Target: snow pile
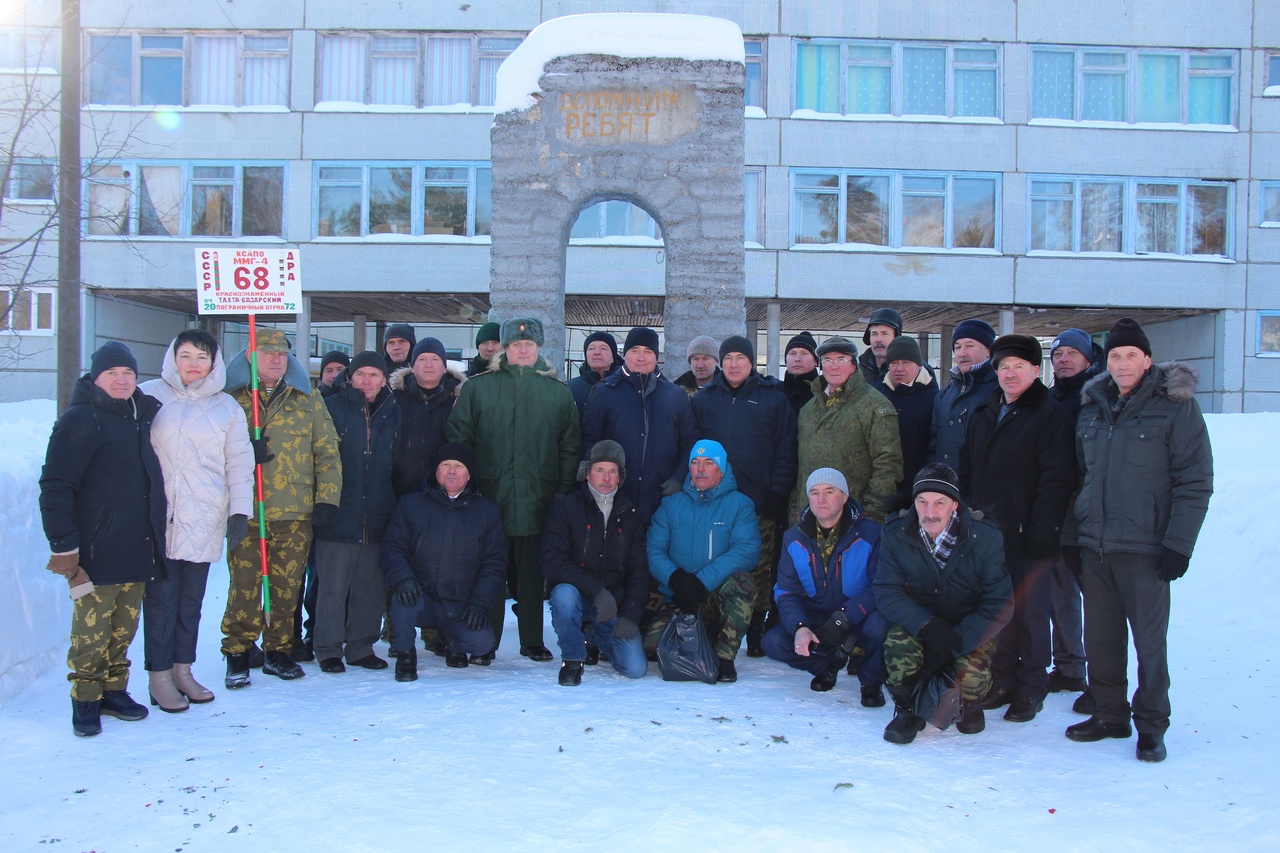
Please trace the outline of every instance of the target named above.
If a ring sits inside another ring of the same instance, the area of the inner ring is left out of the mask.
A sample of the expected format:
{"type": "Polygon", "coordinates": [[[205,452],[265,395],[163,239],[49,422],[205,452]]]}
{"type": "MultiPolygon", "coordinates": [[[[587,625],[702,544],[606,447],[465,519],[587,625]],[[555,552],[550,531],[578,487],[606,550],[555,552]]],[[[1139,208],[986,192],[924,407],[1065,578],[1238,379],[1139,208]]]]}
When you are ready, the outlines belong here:
{"type": "Polygon", "coordinates": [[[533,107],[541,90],[538,84],[546,64],[559,57],[578,55],[604,55],[631,58],[662,58],[695,60],[717,60],[743,63],[745,59],[743,36],[738,26],[731,21],[706,16],[647,13],[602,13],[567,16],[549,20],[535,28],[514,52],[504,60],[497,73],[494,113],[498,114],[533,107]]]}

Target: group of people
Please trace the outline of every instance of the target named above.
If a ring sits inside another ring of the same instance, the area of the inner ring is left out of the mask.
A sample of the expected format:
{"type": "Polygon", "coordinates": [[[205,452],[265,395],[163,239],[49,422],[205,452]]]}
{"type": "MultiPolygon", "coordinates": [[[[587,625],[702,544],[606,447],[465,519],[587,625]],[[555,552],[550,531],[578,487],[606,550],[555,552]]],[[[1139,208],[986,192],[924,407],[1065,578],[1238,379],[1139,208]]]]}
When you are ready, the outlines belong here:
{"type": "Polygon", "coordinates": [[[382,352],[325,355],[317,389],[278,329],[259,332],[256,351],[224,360],[213,337],[196,329],[181,333],[167,350],[160,378],[137,386],[137,360],[116,341],[99,348],[52,435],[41,483],[41,507],[54,571],[67,577],[75,603],[69,662],[75,734],[97,735],[102,714],[135,721],[148,711],[129,697],[127,649],[142,616],[151,703],[173,713],[215,697],[190,675],[208,567],[227,547],[230,587],[221,627],[229,690],[248,686],[252,669],[290,681],[314,658],[324,673],[388,668],[373,644],[386,637],[397,682],[418,678],[417,637],[450,668],[493,663],[511,598],[523,657],[550,662],[543,635],[547,601],[560,653],[559,684],[573,687],[602,659],[628,679],[644,676],[665,629],[678,613],[699,613],[716,656],[718,682],[734,682],[739,646],[809,672],[813,691],[832,691],[841,669],[858,678],[863,707],[895,706],[884,739],[909,744],[925,724],[921,688],[942,674],[961,698],[950,721],[968,735],[984,730],[986,711],[1005,707],[1010,723],[1034,720],[1049,691],[1081,691],[1075,709],[1090,716],[1066,731],[1077,742],[1139,734],[1137,758],[1162,761],[1169,711],[1166,651],[1170,582],[1185,573],[1212,489],[1212,455],[1189,366],[1153,363],[1150,342],[1137,322],[1122,318],[1099,346],[1079,328],[1060,333],[1050,349],[1055,384],[1041,382],[1041,342],[970,318],[954,328],[951,379],[943,388],[895,309],[880,308],[864,331],[862,356],[852,339],[799,334],[788,342],[783,380],[760,372],[750,339],[695,337],[686,350],[689,370],[672,382],[661,370],[658,332],[634,327],[622,343],[605,331],[587,337],[578,376],[564,383],[542,357],[542,322],[530,316],[482,326],[465,376],[449,368],[443,343],[402,323],[388,327],[382,352]],[[1139,684],[1130,704],[1126,678],[1130,628],[1139,659],[1139,684]],[[262,466],[263,522],[250,524],[254,465],[262,466]],[[256,413],[250,388],[251,356],[260,382],[256,413]]]}

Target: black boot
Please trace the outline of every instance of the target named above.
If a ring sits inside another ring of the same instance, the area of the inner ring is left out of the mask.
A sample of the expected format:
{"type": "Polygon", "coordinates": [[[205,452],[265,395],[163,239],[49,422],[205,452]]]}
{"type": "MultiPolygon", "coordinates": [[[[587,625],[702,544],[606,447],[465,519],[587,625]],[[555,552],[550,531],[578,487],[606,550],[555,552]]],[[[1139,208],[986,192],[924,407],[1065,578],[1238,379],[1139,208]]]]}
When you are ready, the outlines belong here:
{"type": "Polygon", "coordinates": [[[227,668],[224,684],[229,689],[237,689],[249,686],[250,682],[250,656],[249,651],[226,654],[227,668]]]}
{"type": "Polygon", "coordinates": [[[409,682],[417,680],[418,676],[417,671],[417,654],[415,649],[411,648],[409,651],[400,653],[396,659],[395,669],[395,673],[394,677],[397,682],[409,682]]]}
{"type": "Polygon", "coordinates": [[[146,707],[132,699],[126,691],[122,690],[115,691],[105,691],[99,706],[99,710],[101,714],[115,717],[120,720],[131,721],[137,721],[146,718],[149,712],[146,707]]]}
{"type": "Polygon", "coordinates": [[[910,744],[925,725],[925,720],[911,712],[907,708],[895,704],[895,715],[886,728],[883,735],[884,740],[888,742],[903,745],[910,744]]]}
{"type": "Polygon", "coordinates": [[[963,734],[970,735],[982,732],[985,728],[985,717],[984,712],[979,703],[966,701],[962,705],[962,718],[956,725],[957,731],[963,734]]]}
{"type": "Polygon", "coordinates": [[[469,659],[467,654],[463,652],[446,654],[446,666],[452,668],[464,668],[469,665],[469,659]]]}
{"type": "Polygon", "coordinates": [[[860,699],[862,707],[873,708],[883,707],[886,704],[883,692],[880,685],[861,685],[860,692],[860,699]]]}
{"type": "Polygon", "coordinates": [[[468,661],[472,665],[483,666],[487,667],[492,663],[496,655],[495,651],[491,651],[483,655],[471,654],[468,661]]]}
{"type": "Polygon", "coordinates": [[[278,651],[267,651],[262,669],[263,674],[275,675],[283,680],[291,680],[302,678],[306,673],[288,654],[278,651]]]}
{"type": "Polygon", "coordinates": [[[263,650],[254,642],[248,651],[248,664],[250,669],[260,669],[263,665],[265,660],[263,650]]]}
{"type": "Polygon", "coordinates": [[[1075,713],[1092,716],[1096,708],[1096,701],[1086,686],[1085,692],[1078,697],[1073,704],[1072,709],[1075,713]]]}
{"type": "Polygon", "coordinates": [[[101,734],[100,707],[100,700],[80,701],[72,699],[73,711],[73,730],[75,735],[79,737],[92,737],[101,734]]]}
{"type": "Polygon", "coordinates": [[[839,668],[834,668],[821,672],[813,677],[810,684],[810,689],[815,692],[826,692],[832,690],[836,685],[838,676],[839,668]]]}
{"type": "Polygon", "coordinates": [[[1164,761],[1167,756],[1167,750],[1164,743],[1163,735],[1151,733],[1139,733],[1136,749],[1136,756],[1139,761],[1158,763],[1164,761]]]}
{"type": "Polygon", "coordinates": [[[577,686],[581,684],[584,667],[584,661],[578,661],[564,660],[558,678],[558,682],[560,686],[577,686]]]}
{"type": "Polygon", "coordinates": [[[737,673],[735,664],[733,659],[720,659],[719,664],[717,678],[717,683],[732,683],[737,681],[737,673]]]}
{"type": "Polygon", "coordinates": [[[423,645],[424,649],[439,657],[446,657],[448,653],[446,646],[440,635],[439,630],[434,628],[425,628],[422,633],[423,635],[423,645]]]}
{"type": "Polygon", "coordinates": [[[521,645],[519,651],[520,655],[529,658],[534,661],[543,662],[552,660],[553,656],[549,650],[544,646],[540,645],[534,646],[527,646],[521,645]]]}
{"type": "Polygon", "coordinates": [[[766,656],[762,647],[763,628],[766,615],[762,612],[754,612],[746,632],[746,652],[748,657],[757,658],[766,656]]]}
{"type": "Polygon", "coordinates": [[[584,664],[592,666],[598,665],[600,658],[600,650],[597,646],[587,643],[584,664]]]}

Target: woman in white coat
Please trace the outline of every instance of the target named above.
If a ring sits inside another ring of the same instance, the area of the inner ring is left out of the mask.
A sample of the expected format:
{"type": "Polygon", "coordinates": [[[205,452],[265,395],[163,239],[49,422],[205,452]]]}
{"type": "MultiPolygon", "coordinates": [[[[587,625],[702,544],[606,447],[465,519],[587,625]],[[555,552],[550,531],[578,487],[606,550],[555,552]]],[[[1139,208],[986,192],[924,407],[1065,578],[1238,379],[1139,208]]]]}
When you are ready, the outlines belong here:
{"type": "Polygon", "coordinates": [[[162,402],[152,428],[151,439],[163,472],[168,511],[166,522],[166,579],[148,584],[143,606],[145,668],[149,673],[151,703],[168,712],[185,711],[191,703],[211,702],[215,695],[192,677],[202,603],[210,563],[222,558],[225,537],[232,547],[245,537],[252,508],[253,453],[243,408],[224,391],[225,367],[214,336],[202,330],[187,330],[179,334],[166,351],[160,378],[143,383],[139,389],[162,402]]]}

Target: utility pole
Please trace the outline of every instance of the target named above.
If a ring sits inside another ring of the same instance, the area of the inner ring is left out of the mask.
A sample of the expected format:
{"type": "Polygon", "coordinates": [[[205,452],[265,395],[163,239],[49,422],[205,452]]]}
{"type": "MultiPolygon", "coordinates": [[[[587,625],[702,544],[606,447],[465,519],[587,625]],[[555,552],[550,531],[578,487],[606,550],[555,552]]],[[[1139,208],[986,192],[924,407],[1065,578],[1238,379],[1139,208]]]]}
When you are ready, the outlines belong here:
{"type": "Polygon", "coordinates": [[[59,415],[66,410],[81,369],[81,197],[80,151],[81,141],[80,106],[81,102],[80,27],[79,0],[61,0],[60,118],[58,164],[58,237],[59,253],[57,299],[57,401],[59,415]]]}

